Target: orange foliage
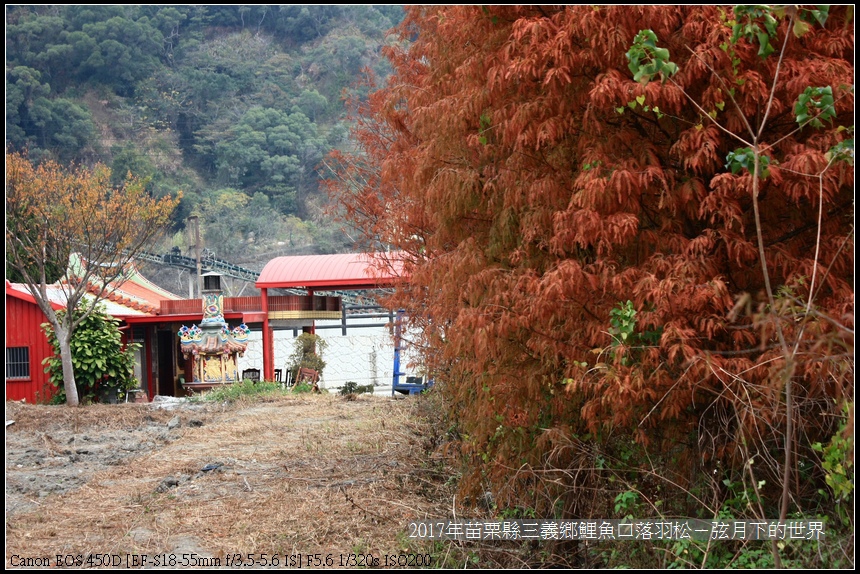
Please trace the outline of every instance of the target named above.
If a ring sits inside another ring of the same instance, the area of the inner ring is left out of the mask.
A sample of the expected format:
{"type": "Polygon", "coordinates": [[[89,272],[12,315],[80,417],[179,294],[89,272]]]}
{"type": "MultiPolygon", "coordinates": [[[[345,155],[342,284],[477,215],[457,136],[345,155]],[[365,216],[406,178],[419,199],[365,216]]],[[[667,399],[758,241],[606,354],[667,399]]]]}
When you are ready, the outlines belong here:
{"type": "MultiPolygon", "coordinates": [[[[725,127],[747,138],[746,123],[758,125],[772,91],[777,57],[762,59],[744,39],[731,47],[731,26],[723,9],[713,6],[425,6],[411,8],[401,30],[409,49],[388,48],[395,71],[387,86],[373,93],[357,120],[361,156],[335,155],[340,180],[330,182],[336,199],[373,247],[390,246],[410,253],[411,282],[392,296],[391,304],[408,309],[425,334],[428,361],[452,403],[467,439],[464,449],[475,463],[467,488],[477,489],[487,480],[501,499],[522,491],[522,468],[539,468],[582,433],[622,433],[666,454],[684,440],[703,449],[695,459],[727,457],[741,432],[779,444],[771,429],[781,424],[779,370],[785,361],[776,348],[771,315],[764,316],[763,274],[758,256],[750,174],[726,169],[726,154],[741,146],[690,103],[691,98],[725,127]],[[634,83],[624,56],[638,30],[652,29],[681,69],[673,83],[634,83]],[[613,353],[609,331],[610,310],[629,298],[637,309],[637,333],[655,333],[655,344],[613,353]]],[[[853,353],[853,215],[853,167],[834,163],[819,181],[827,150],[846,137],[836,126],[853,126],[853,30],[844,7],[834,7],[825,27],[801,37],[790,35],[762,140],[772,169],[760,192],[762,231],[772,284],[782,287],[778,317],[799,354],[795,379],[804,392],[797,411],[805,413],[854,394],[845,358],[853,353]],[[821,130],[797,129],[792,105],[809,85],[833,87],[837,122],[821,130]],[[812,314],[803,314],[813,266],[818,266],[812,314]],[[821,251],[814,263],[819,208],[822,202],[821,251]]],[[[819,417],[801,431],[809,440],[833,429],[819,417]]],[[[788,22],[782,22],[777,43],[782,46],[788,22]]]]}
{"type": "MultiPolygon", "coordinates": [[[[117,264],[126,262],[130,256],[129,251],[136,252],[168,223],[170,215],[178,204],[179,198],[166,197],[158,200],[148,194],[143,181],[130,178],[120,188],[114,188],[110,182],[111,170],[100,164],[91,170],[84,167],[67,169],[52,161],[35,166],[21,153],[6,153],[7,205],[7,247],[21,258],[22,272],[43,264],[46,254],[63,254],[66,258],[69,252],[76,251],[92,264],[111,267],[106,273],[117,273],[117,264]]],[[[38,283],[37,275],[31,278],[38,283]]]]}
{"type": "Polygon", "coordinates": [[[52,160],[35,166],[21,153],[6,153],[6,240],[7,268],[17,271],[58,335],[62,360],[67,404],[76,405],[78,400],[69,345],[75,329],[84,315],[74,313],[92,284],[99,284],[86,306],[88,314],[101,299],[110,296],[108,284],[124,280],[128,263],[168,225],[170,215],[179,202],[179,198],[166,197],[159,200],[150,196],[143,181],[129,177],[121,187],[114,187],[110,180],[110,170],[100,164],[91,170],[84,167],[66,169],[52,160]],[[79,253],[83,264],[61,283],[67,314],[59,319],[50,303],[46,289],[52,269],[66,270],[71,253],[79,253]]]}

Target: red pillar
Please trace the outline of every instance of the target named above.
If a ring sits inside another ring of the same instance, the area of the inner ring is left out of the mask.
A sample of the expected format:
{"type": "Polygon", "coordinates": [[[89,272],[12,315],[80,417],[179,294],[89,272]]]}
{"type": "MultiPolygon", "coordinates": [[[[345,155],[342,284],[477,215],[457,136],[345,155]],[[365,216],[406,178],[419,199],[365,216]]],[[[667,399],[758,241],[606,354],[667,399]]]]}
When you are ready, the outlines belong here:
{"type": "Polygon", "coordinates": [[[262,310],[264,315],[263,322],[262,340],[263,344],[263,379],[269,381],[274,381],[274,356],[273,333],[269,323],[269,316],[267,288],[261,288],[261,295],[262,310]]]}
{"type": "MultiPolygon", "coordinates": [[[[312,311],[315,310],[314,299],[314,293],[313,289],[308,289],[308,296],[310,297],[311,301],[311,307],[312,311]]],[[[311,323],[310,332],[311,334],[315,334],[315,320],[313,319],[312,318],[311,323]]]]}

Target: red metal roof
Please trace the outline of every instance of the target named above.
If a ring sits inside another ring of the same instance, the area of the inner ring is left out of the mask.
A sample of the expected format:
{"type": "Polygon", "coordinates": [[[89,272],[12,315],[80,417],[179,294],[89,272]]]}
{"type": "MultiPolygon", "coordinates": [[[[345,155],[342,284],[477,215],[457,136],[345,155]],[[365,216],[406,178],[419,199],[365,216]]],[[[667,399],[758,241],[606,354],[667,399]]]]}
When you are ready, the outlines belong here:
{"type": "Polygon", "coordinates": [[[257,288],[309,288],[323,290],[366,289],[389,286],[401,279],[403,274],[402,262],[396,253],[382,253],[376,254],[354,253],[346,254],[277,257],[266,264],[255,284],[257,288]]]}

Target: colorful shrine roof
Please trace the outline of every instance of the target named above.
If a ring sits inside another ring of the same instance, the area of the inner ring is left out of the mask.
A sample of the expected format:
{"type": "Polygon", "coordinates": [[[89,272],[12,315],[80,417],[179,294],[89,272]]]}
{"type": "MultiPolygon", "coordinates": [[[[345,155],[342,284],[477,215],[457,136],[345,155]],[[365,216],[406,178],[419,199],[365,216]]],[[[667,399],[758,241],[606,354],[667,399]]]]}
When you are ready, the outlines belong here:
{"type": "Polygon", "coordinates": [[[180,339],[182,353],[187,356],[201,354],[206,355],[227,354],[236,353],[243,354],[247,347],[250,330],[244,323],[230,331],[225,322],[220,328],[202,329],[193,324],[191,328],[184,326],[177,332],[180,339]]]}

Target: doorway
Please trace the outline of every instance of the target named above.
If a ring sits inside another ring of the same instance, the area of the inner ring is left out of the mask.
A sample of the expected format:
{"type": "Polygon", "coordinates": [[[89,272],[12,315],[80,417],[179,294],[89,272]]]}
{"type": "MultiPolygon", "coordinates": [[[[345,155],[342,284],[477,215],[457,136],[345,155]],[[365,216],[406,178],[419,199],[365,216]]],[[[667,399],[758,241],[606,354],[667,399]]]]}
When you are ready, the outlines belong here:
{"type": "Polygon", "coordinates": [[[157,333],[157,350],[158,362],[157,366],[158,394],[165,396],[176,396],[175,383],[175,373],[174,344],[177,337],[172,331],[167,331],[159,330],[157,333]]]}

